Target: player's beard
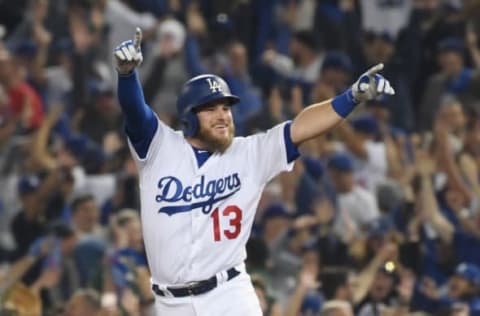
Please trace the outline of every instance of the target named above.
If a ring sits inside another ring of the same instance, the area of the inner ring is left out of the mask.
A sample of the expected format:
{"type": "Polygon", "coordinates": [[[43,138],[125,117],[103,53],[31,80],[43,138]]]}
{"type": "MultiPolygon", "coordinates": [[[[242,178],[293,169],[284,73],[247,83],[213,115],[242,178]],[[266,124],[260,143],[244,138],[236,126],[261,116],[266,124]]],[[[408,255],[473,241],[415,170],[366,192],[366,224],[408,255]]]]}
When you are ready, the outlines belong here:
{"type": "Polygon", "coordinates": [[[197,135],[197,138],[207,145],[207,151],[214,152],[218,152],[223,153],[229,147],[233,140],[235,132],[235,128],[233,122],[228,125],[228,137],[219,137],[214,134],[211,129],[201,127],[197,135]]]}

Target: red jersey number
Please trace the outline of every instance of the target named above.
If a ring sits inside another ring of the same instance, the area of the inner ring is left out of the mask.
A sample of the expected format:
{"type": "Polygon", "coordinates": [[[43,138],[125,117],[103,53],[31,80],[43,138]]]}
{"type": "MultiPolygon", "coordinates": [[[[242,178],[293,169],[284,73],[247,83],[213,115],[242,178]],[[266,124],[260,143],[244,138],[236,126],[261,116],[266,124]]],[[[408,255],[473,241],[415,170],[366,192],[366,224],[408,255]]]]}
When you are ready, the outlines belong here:
{"type": "MultiPolygon", "coordinates": [[[[223,217],[228,217],[229,221],[228,229],[223,229],[223,235],[228,239],[233,239],[237,238],[241,231],[242,212],[241,209],[234,205],[230,205],[224,209],[221,213],[223,217]]],[[[213,227],[214,239],[216,242],[221,241],[221,233],[222,231],[220,225],[220,212],[218,208],[217,208],[212,212],[211,216],[213,220],[213,227]]]]}

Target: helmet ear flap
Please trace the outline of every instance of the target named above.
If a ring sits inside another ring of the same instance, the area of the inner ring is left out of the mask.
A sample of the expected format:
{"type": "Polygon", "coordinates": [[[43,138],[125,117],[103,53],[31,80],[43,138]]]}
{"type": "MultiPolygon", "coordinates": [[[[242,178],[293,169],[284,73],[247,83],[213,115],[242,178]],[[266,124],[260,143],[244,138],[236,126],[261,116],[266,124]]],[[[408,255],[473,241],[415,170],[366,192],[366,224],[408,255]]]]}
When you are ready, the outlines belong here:
{"type": "Polygon", "coordinates": [[[182,121],[184,127],[183,130],[185,137],[190,137],[194,136],[198,132],[199,124],[197,115],[194,112],[190,111],[183,116],[182,121]]]}

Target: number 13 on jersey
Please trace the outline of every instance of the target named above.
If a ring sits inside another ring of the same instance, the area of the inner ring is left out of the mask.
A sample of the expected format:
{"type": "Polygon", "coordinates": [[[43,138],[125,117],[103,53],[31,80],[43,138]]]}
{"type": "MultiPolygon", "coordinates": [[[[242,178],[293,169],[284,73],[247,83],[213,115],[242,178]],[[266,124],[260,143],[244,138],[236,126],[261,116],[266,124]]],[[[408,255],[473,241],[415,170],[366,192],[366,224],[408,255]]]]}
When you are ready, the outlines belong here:
{"type": "Polygon", "coordinates": [[[240,234],[241,230],[242,213],[241,209],[235,205],[231,205],[226,207],[222,212],[217,208],[211,213],[211,217],[213,220],[213,226],[214,240],[217,242],[221,241],[224,238],[231,239],[235,239],[240,234]],[[229,219],[228,227],[221,227],[220,218],[221,216],[229,219]],[[223,234],[224,237],[222,237],[222,232],[223,234]]]}

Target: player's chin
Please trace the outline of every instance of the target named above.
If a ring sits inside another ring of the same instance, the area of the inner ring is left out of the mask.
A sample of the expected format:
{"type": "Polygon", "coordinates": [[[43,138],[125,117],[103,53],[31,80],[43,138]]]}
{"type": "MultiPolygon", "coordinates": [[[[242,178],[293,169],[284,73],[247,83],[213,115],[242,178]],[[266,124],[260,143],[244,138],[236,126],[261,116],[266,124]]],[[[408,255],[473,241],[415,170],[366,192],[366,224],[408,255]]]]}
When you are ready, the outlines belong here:
{"type": "Polygon", "coordinates": [[[229,134],[224,134],[218,137],[214,137],[211,142],[215,150],[222,153],[226,151],[231,144],[233,140],[233,135],[229,134]]]}
{"type": "Polygon", "coordinates": [[[227,140],[232,138],[232,135],[230,130],[228,129],[220,129],[216,130],[213,130],[212,133],[212,138],[217,139],[215,140],[222,141],[227,140]]]}
{"type": "Polygon", "coordinates": [[[230,125],[227,130],[223,129],[219,129],[217,130],[213,129],[207,130],[200,130],[198,137],[206,143],[210,151],[215,152],[219,152],[223,153],[232,143],[235,131],[234,132],[234,127],[230,125]]]}

